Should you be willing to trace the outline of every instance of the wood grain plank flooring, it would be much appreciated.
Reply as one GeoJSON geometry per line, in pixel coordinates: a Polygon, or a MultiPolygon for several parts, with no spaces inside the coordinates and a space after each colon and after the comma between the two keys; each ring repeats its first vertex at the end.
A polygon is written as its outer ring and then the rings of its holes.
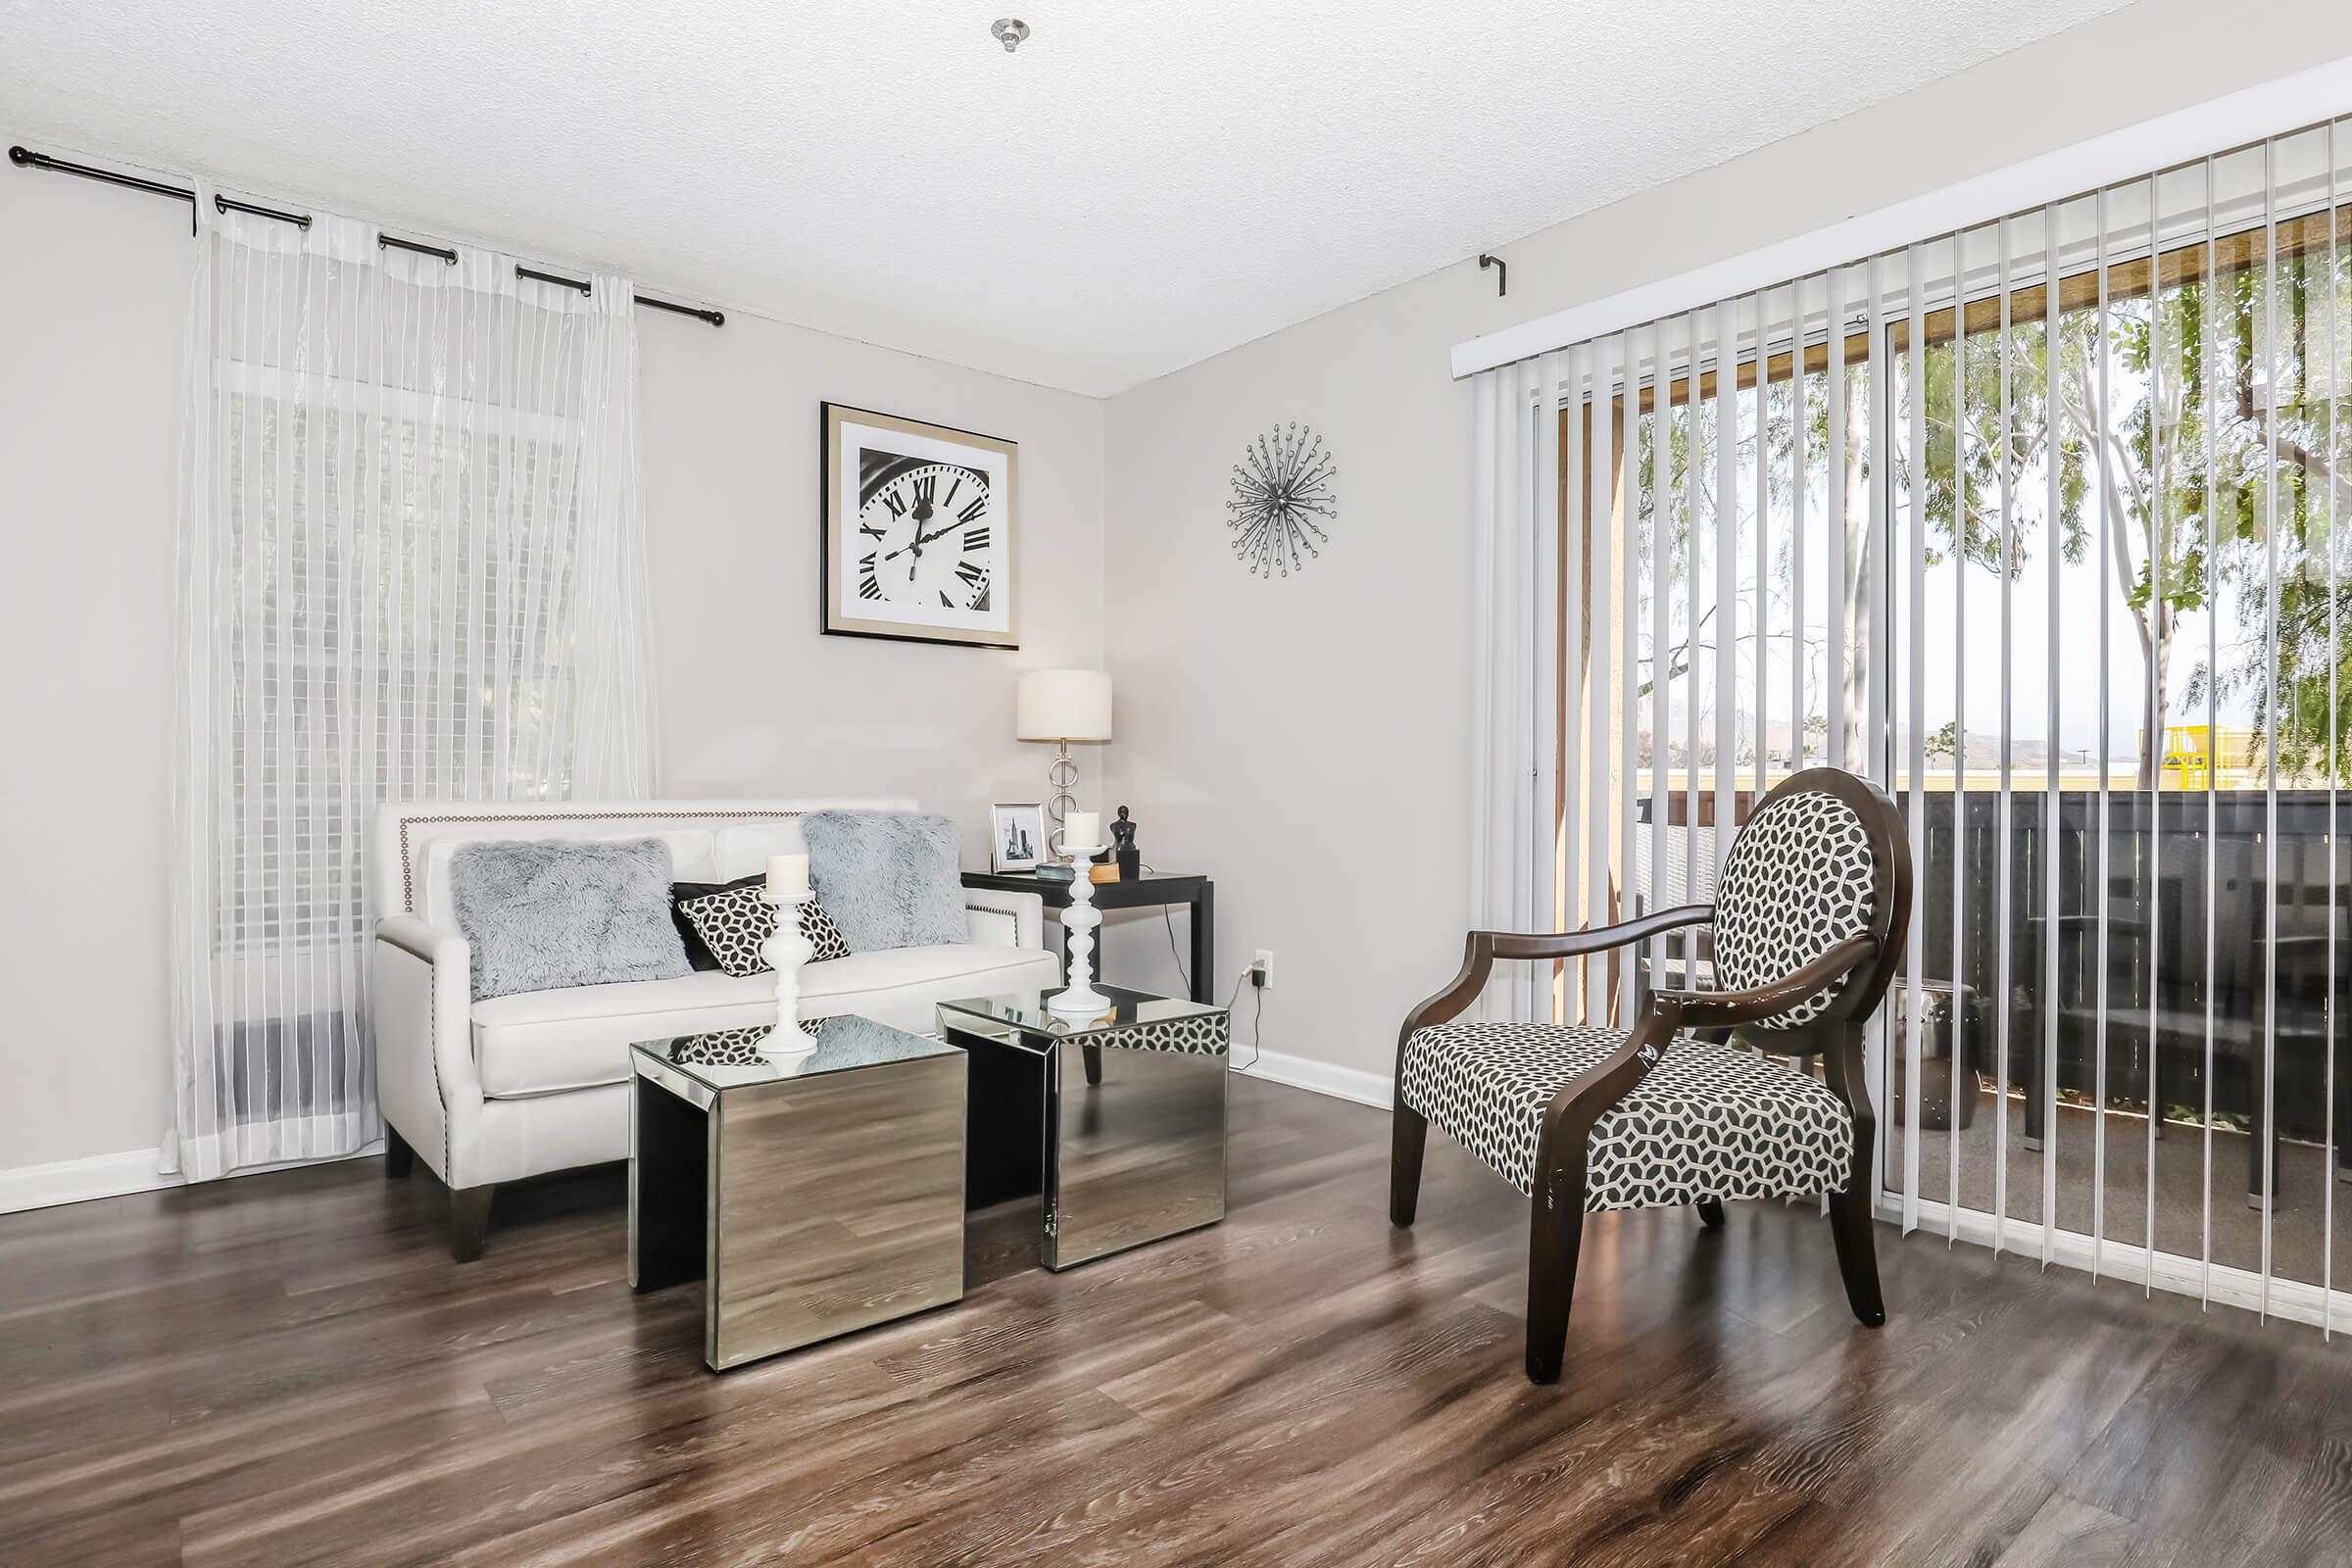
{"type": "Polygon", "coordinates": [[[386,1183],[372,1160],[0,1218],[0,1564],[687,1564],[815,1563],[2328,1564],[2352,1562],[2352,1349],[2312,1331],[1882,1230],[1889,1323],[1870,1333],[1847,1313],[1826,1224],[1804,1208],[1740,1204],[1721,1234],[1680,1211],[1611,1216],[1590,1226],[1562,1385],[1535,1390],[1519,1375],[1525,1203],[1442,1139],[1433,1139],[1419,1225],[1400,1233],[1386,1223],[1386,1116],[1247,1078],[1236,1082],[1227,1222],[1054,1276],[1033,1267],[1035,1207],[1015,1203],[972,1218],[963,1303],[717,1377],[702,1367],[699,1288],[631,1294],[618,1172],[587,1172],[504,1194],[486,1258],[450,1263],[430,1177],[386,1183]]]}

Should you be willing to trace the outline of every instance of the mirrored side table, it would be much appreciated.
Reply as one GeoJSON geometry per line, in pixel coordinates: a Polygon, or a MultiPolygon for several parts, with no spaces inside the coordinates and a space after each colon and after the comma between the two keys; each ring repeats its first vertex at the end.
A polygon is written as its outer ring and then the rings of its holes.
{"type": "Polygon", "coordinates": [[[1225,1208],[1229,1018],[1224,1008],[1110,986],[1098,987],[1114,1004],[1100,1016],[1073,1019],[1047,1008],[1054,989],[941,1004],[942,1034],[971,1055],[968,1200],[974,1208],[1033,1194],[1042,1196],[1040,1260],[1054,1271],[1223,1219],[1225,1208]]]}
{"type": "Polygon", "coordinates": [[[642,1043],[631,1048],[630,1284],[640,1292],[700,1279],[705,1287],[705,1361],[716,1371],[960,1299],[963,1294],[966,1056],[954,1047],[854,1015],[808,1024],[817,1048],[782,1062],[758,1054],[764,1026],[642,1043]]]}

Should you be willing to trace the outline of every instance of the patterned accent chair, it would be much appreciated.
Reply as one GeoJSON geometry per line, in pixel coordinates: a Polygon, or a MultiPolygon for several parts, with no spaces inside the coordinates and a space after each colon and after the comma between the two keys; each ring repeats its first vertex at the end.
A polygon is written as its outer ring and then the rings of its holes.
{"type": "Polygon", "coordinates": [[[1827,1196],[1840,1269],[1853,1312],[1868,1327],[1885,1323],[1869,1206],[1875,1117],[1863,1076],[1862,1029],[1895,972],[1909,916],[1912,869],[1898,808],[1877,786],[1842,770],[1816,767],[1790,776],[1767,796],[1734,842],[1711,905],[1683,906],[1605,928],[1555,934],[1469,932],[1463,968],[1449,987],[1413,1010],[1399,1032],[1393,1129],[1391,1218],[1399,1227],[1414,1223],[1427,1128],[1433,1122],[1532,1200],[1526,1372],[1535,1384],[1558,1380],[1586,1212],[1690,1203],[1710,1229],[1722,1227],[1726,1200],[1827,1196]],[[1455,1022],[1483,991],[1495,959],[1547,961],[1595,954],[1696,925],[1711,927],[1716,989],[1654,991],[1630,1029],[1542,1023],[1455,1022]],[[1785,1057],[1824,1056],[1826,1081],[1731,1043],[1734,1030],[1748,1044],[1785,1057]]]}

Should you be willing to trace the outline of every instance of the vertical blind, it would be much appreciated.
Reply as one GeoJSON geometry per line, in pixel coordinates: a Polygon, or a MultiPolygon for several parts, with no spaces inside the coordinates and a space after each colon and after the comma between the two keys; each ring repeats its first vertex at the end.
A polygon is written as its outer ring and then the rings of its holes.
{"type": "MultiPolygon", "coordinates": [[[[1488,670],[1488,698],[1533,704],[1536,762],[1518,775],[1549,831],[1528,850],[1565,925],[1596,925],[1707,896],[1739,822],[1763,791],[1801,766],[1841,765],[1880,780],[1904,808],[1918,881],[1905,971],[1872,1028],[1882,1212],[1904,1226],[2326,1324],[2334,1295],[2342,1096],[2337,1002],[2349,991],[2336,796],[2348,757],[2337,515],[2352,515],[2347,382],[2352,380],[2352,127],[2323,123],[1483,372],[1477,393],[1488,510],[1503,514],[1524,483],[1540,647],[1531,671],[1488,670]]],[[[1567,966],[1549,1004],[1565,1019],[1625,1021],[1646,975],[1705,969],[1698,937],[1567,966]]]]}

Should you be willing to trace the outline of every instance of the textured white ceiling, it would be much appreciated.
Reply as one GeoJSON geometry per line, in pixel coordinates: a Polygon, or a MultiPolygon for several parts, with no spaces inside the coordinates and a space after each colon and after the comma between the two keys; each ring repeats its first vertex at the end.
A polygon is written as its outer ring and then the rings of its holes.
{"type": "Polygon", "coordinates": [[[73,150],[108,152],[553,261],[602,263],[719,302],[1102,395],[1856,109],[2119,6],[2125,0],[1462,0],[1453,4],[1275,0],[1004,0],[1035,33],[1009,58],[988,35],[998,0],[784,4],[771,0],[0,0],[0,129],[73,150]]]}

